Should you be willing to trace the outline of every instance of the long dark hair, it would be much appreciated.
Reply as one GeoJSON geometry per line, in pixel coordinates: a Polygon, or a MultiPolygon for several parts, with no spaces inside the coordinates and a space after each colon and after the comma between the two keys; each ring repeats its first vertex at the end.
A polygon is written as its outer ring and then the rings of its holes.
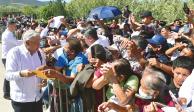
{"type": "Polygon", "coordinates": [[[115,65],[114,68],[117,75],[117,76],[122,75],[126,78],[130,77],[132,74],[132,72],[130,64],[128,60],[123,58],[120,59],[115,61],[114,60],[115,65]]]}

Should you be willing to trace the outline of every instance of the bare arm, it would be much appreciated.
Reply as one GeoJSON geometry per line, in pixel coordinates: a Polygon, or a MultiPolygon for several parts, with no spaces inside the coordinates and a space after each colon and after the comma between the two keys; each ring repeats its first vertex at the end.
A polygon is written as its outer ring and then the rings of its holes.
{"type": "Polygon", "coordinates": [[[121,86],[117,83],[114,83],[112,84],[113,90],[116,96],[119,100],[121,104],[122,106],[123,104],[123,106],[127,104],[132,97],[134,96],[135,92],[135,91],[127,89],[129,90],[126,92],[123,90],[121,86]]]}
{"type": "Polygon", "coordinates": [[[60,45],[56,46],[55,46],[44,48],[41,49],[43,50],[45,54],[47,54],[51,53],[61,47],[60,45]]]}
{"type": "Polygon", "coordinates": [[[106,110],[115,110],[117,112],[135,112],[133,111],[137,110],[136,106],[132,105],[121,106],[112,102],[103,102],[100,106],[99,104],[98,111],[99,112],[104,112],[106,110]]]}
{"type": "Polygon", "coordinates": [[[70,84],[69,83],[73,82],[73,81],[75,77],[74,75],[70,76],[66,76],[65,74],[60,73],[60,72],[53,69],[46,69],[48,70],[44,70],[44,74],[48,77],[51,78],[55,78],[64,83],[70,84]]]}
{"type": "Polygon", "coordinates": [[[103,76],[101,76],[101,77],[97,79],[93,82],[92,87],[97,90],[99,90],[109,83],[107,79],[103,76]]]}
{"type": "Polygon", "coordinates": [[[149,61],[149,65],[154,66],[162,70],[167,73],[173,77],[172,66],[167,65],[160,62],[155,59],[157,58],[151,58],[147,61],[149,61]]]}
{"type": "Polygon", "coordinates": [[[180,47],[178,46],[173,46],[175,47],[170,48],[167,50],[166,50],[165,54],[168,56],[172,56],[175,51],[180,47]]]}
{"type": "Polygon", "coordinates": [[[134,16],[132,14],[130,17],[129,15],[128,22],[133,30],[138,31],[141,29],[142,26],[143,25],[137,22],[136,21],[134,16]]]}
{"type": "Polygon", "coordinates": [[[72,83],[75,78],[74,76],[68,76],[60,74],[59,75],[58,74],[56,78],[62,82],[68,84],[72,83]]]}

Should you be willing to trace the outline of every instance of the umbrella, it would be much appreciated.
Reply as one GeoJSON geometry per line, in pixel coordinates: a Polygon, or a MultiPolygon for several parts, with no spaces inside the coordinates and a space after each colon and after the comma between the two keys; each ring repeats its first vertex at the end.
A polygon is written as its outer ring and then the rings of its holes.
{"type": "Polygon", "coordinates": [[[115,17],[123,13],[116,7],[114,6],[102,6],[100,7],[95,8],[92,10],[91,11],[87,19],[88,20],[105,19],[110,19],[115,17]]]}

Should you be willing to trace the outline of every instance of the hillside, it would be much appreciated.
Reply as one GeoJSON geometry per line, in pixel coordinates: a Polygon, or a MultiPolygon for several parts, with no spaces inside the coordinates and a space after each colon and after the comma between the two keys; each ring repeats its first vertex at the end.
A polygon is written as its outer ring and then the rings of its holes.
{"type": "Polygon", "coordinates": [[[0,4],[8,4],[6,5],[15,4],[19,4],[24,5],[22,4],[33,5],[42,5],[46,4],[46,2],[42,2],[34,0],[0,0],[0,4]]]}

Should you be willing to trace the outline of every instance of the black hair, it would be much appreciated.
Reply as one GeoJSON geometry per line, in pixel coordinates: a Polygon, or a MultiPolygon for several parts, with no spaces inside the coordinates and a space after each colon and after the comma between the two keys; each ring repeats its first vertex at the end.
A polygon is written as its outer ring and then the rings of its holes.
{"type": "Polygon", "coordinates": [[[72,50],[76,51],[75,52],[75,54],[77,54],[81,52],[82,52],[83,49],[81,44],[79,40],[75,38],[69,38],[65,41],[67,41],[69,45],[69,49],[72,50]]]}
{"type": "Polygon", "coordinates": [[[194,67],[193,59],[190,58],[186,56],[181,56],[179,57],[173,61],[173,69],[176,69],[174,68],[179,67],[187,69],[190,71],[192,71],[192,70],[194,67]]]}
{"type": "Polygon", "coordinates": [[[93,21],[87,21],[86,24],[88,24],[92,26],[93,26],[95,25],[91,22],[93,21]]]}
{"type": "Polygon", "coordinates": [[[130,77],[128,76],[132,75],[131,67],[129,61],[126,59],[122,58],[118,60],[116,60],[113,62],[117,64],[114,66],[115,71],[118,76],[120,75],[124,75],[126,77],[130,77]]]}
{"type": "Polygon", "coordinates": [[[134,36],[130,39],[133,40],[135,42],[138,48],[141,48],[141,50],[147,49],[146,48],[148,44],[148,43],[145,38],[144,38],[140,36],[134,36]]]}
{"type": "Polygon", "coordinates": [[[163,28],[169,31],[171,31],[171,27],[169,26],[164,26],[163,28]]]}
{"type": "Polygon", "coordinates": [[[91,52],[92,58],[97,58],[104,62],[107,62],[106,51],[104,47],[102,45],[96,44],[97,45],[93,45],[91,48],[91,52]]]}
{"type": "Polygon", "coordinates": [[[180,23],[181,19],[178,18],[174,20],[174,22],[179,21],[180,23]]]}
{"type": "Polygon", "coordinates": [[[159,25],[163,27],[164,26],[168,23],[165,21],[161,21],[160,20],[159,25]]]}
{"type": "MultiPolygon", "coordinates": [[[[188,43],[188,47],[191,51],[193,55],[194,53],[194,47],[191,42],[189,45],[188,43]]],[[[192,59],[194,59],[194,56],[192,56],[192,59]]]]}
{"type": "Polygon", "coordinates": [[[83,39],[81,39],[80,42],[82,46],[82,48],[88,48],[89,47],[83,39]]]}
{"type": "Polygon", "coordinates": [[[175,39],[175,43],[180,42],[188,44],[190,43],[190,41],[183,37],[175,39]]]}

